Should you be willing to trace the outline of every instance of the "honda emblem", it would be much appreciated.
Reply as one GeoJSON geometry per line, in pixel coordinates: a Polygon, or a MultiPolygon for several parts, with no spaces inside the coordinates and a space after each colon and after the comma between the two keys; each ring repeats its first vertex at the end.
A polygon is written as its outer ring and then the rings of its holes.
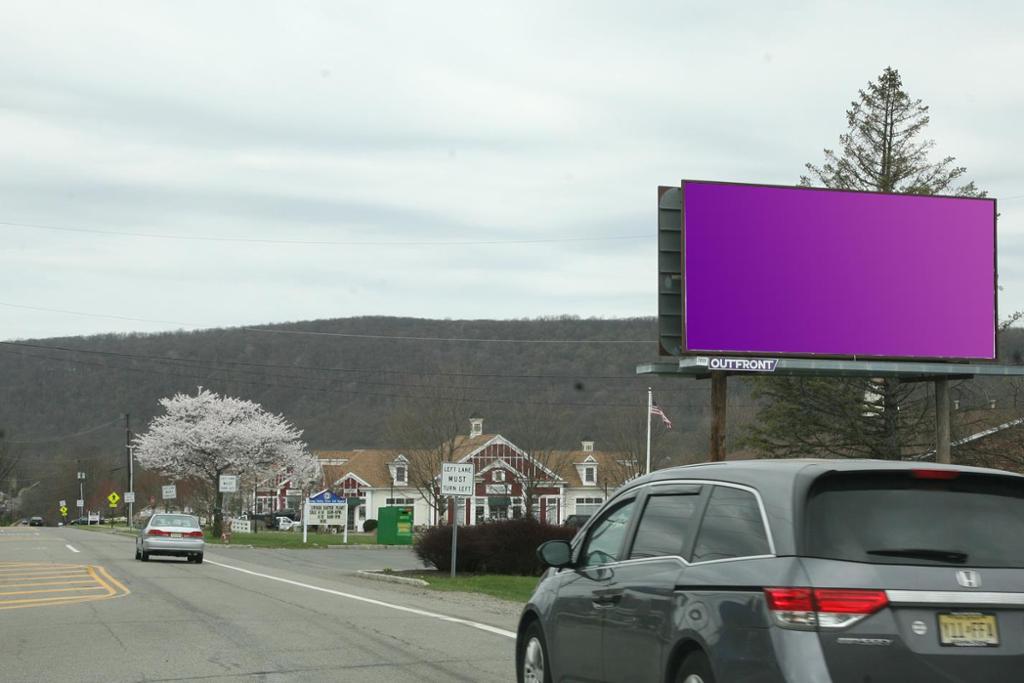
{"type": "Polygon", "coordinates": [[[972,570],[956,570],[956,578],[959,585],[968,588],[977,588],[981,587],[981,578],[979,572],[972,570]]]}

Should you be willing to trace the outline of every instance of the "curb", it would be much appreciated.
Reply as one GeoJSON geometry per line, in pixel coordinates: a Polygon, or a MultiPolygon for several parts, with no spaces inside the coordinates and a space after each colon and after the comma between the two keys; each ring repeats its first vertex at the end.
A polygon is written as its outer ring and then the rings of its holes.
{"type": "Polygon", "coordinates": [[[351,544],[347,545],[341,544],[329,544],[325,547],[328,549],[351,549],[374,550],[389,550],[396,549],[411,548],[411,546],[403,545],[388,545],[366,544],[351,544]]]}
{"type": "Polygon", "coordinates": [[[378,581],[423,587],[430,586],[427,581],[420,579],[392,575],[379,572],[363,570],[360,570],[355,573],[360,577],[378,581]]]}

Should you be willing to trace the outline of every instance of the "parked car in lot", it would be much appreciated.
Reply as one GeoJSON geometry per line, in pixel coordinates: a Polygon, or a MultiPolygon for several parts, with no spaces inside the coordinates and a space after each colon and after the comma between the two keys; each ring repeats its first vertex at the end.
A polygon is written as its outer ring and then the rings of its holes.
{"type": "Polygon", "coordinates": [[[46,526],[43,518],[39,516],[32,516],[29,521],[29,526],[46,526]]]}
{"type": "Polygon", "coordinates": [[[205,544],[201,527],[198,518],[192,515],[180,514],[154,514],[140,530],[137,536],[135,559],[147,562],[151,556],[185,556],[189,562],[203,563],[205,544]]]}
{"type": "Polygon", "coordinates": [[[591,515],[583,514],[574,514],[567,516],[563,525],[575,528],[581,528],[590,519],[591,515]]]}
{"type": "Polygon", "coordinates": [[[548,567],[519,622],[516,650],[518,681],[643,681],[788,683],[897,683],[934,681],[983,682],[1021,680],[1024,652],[1024,477],[998,470],[888,461],[785,460],[714,463],[661,470],[622,487],[571,541],[548,541],[537,552],[548,567]]]}

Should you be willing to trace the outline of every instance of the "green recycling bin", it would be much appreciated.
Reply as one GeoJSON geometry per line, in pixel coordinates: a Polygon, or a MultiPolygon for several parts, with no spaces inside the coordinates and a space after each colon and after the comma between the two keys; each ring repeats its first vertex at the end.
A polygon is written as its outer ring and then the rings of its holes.
{"type": "Polygon", "coordinates": [[[388,545],[411,545],[413,540],[413,527],[414,519],[412,506],[389,506],[379,508],[377,534],[377,544],[388,545]]]}

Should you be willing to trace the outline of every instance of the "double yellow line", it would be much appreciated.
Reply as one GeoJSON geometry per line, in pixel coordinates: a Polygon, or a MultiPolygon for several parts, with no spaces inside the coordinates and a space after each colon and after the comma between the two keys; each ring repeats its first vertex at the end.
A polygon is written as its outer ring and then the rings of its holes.
{"type": "Polygon", "coordinates": [[[93,565],[45,563],[0,562],[0,610],[80,603],[123,597],[131,592],[121,583],[112,577],[103,566],[93,565]],[[65,595],[54,596],[57,592],[65,595]]]}

